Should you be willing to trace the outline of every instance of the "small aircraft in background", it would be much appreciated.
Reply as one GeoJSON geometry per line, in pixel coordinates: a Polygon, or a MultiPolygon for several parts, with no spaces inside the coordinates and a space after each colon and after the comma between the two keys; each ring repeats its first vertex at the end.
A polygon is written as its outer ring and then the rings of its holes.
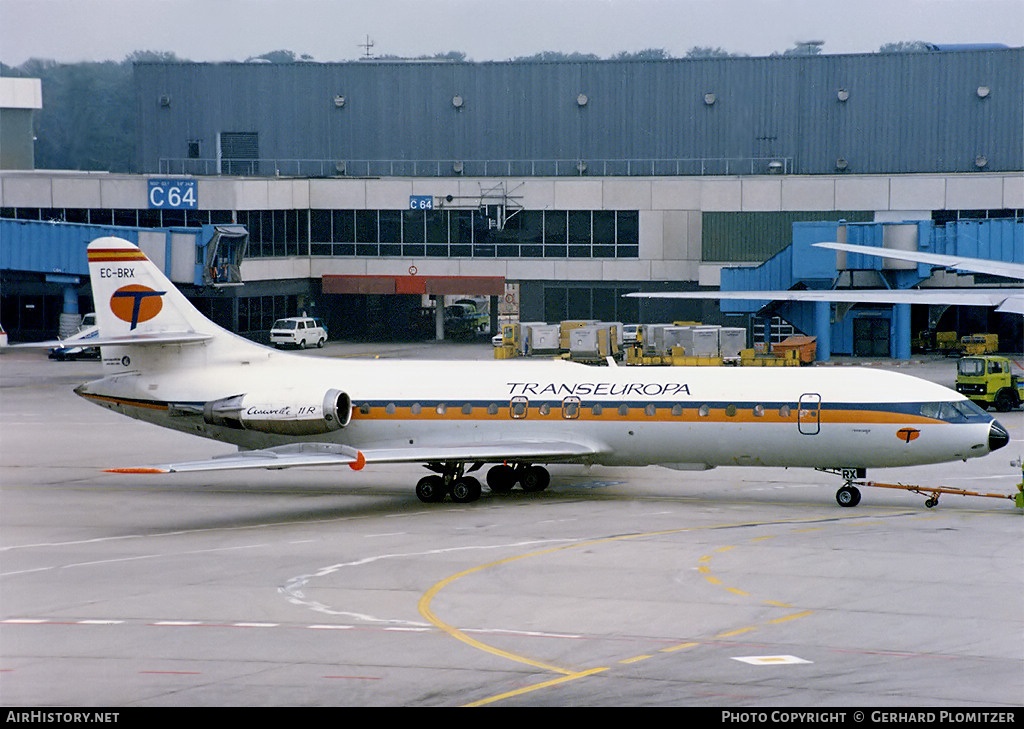
{"type": "Polygon", "coordinates": [[[90,341],[99,338],[99,329],[95,322],[95,313],[89,313],[84,316],[81,325],[74,334],[61,340],[62,346],[52,348],[49,352],[49,358],[62,361],[77,359],[100,359],[100,349],[90,341]]]}

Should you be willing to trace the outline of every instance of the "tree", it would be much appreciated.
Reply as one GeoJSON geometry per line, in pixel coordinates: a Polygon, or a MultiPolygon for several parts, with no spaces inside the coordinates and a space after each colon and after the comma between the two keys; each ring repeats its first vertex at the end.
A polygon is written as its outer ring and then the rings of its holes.
{"type": "Polygon", "coordinates": [[[922,41],[900,41],[898,42],[892,42],[884,44],[879,48],[878,53],[894,53],[917,52],[923,52],[928,50],[928,44],[922,41]]]}
{"type": "Polygon", "coordinates": [[[556,51],[544,51],[530,56],[523,56],[517,57],[511,60],[518,62],[552,62],[556,61],[565,62],[575,62],[600,60],[598,56],[594,54],[577,52],[567,53],[556,51]]]}
{"type": "Polygon", "coordinates": [[[611,60],[621,61],[624,60],[667,60],[673,58],[665,49],[658,49],[650,48],[635,52],[622,51],[612,56],[611,60]]]}
{"type": "Polygon", "coordinates": [[[798,42],[793,47],[782,52],[781,54],[776,52],[771,54],[773,56],[815,56],[821,54],[824,41],[808,41],[806,42],[798,42]]]}
{"type": "Polygon", "coordinates": [[[298,55],[294,52],[289,50],[275,50],[256,56],[251,56],[245,59],[245,62],[254,62],[263,61],[271,63],[278,63],[283,64],[312,61],[313,57],[307,54],[298,55]]]}
{"type": "Polygon", "coordinates": [[[718,58],[741,57],[745,54],[733,54],[719,47],[712,48],[710,47],[699,47],[695,46],[686,52],[686,58],[694,59],[709,58],[718,58]]]}

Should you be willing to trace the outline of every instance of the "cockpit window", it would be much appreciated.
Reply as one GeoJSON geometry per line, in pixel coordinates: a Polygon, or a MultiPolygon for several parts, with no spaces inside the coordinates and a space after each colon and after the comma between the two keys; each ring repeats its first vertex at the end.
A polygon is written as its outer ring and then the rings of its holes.
{"type": "Polygon", "coordinates": [[[986,419],[989,417],[985,410],[971,400],[964,400],[960,401],[955,401],[951,404],[966,418],[974,418],[981,417],[986,419]]]}
{"type": "Polygon", "coordinates": [[[962,422],[966,420],[986,419],[989,417],[982,408],[969,400],[956,401],[921,403],[919,412],[925,417],[942,420],[948,422],[962,422]]]}

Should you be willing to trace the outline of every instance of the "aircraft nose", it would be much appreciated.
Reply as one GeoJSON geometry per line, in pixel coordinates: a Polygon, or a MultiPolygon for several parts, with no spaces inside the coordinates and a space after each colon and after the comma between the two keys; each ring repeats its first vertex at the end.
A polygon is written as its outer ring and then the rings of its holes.
{"type": "Polygon", "coordinates": [[[993,420],[990,427],[989,438],[989,445],[990,451],[995,451],[1007,445],[1009,441],[1009,435],[1005,428],[997,421],[993,420]]]}

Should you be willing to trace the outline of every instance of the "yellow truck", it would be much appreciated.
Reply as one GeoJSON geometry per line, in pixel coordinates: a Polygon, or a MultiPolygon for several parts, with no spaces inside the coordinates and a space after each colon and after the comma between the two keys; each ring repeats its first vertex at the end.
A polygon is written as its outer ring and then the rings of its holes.
{"type": "Polygon", "coordinates": [[[968,335],[961,338],[960,347],[964,355],[983,355],[996,352],[999,348],[998,339],[998,335],[985,333],[968,335]]]}
{"type": "Polygon", "coordinates": [[[1011,362],[1007,357],[988,355],[962,357],[958,362],[957,369],[956,390],[982,407],[994,406],[999,412],[1006,412],[1021,406],[1024,401],[1024,378],[1011,372],[1011,362]]]}

